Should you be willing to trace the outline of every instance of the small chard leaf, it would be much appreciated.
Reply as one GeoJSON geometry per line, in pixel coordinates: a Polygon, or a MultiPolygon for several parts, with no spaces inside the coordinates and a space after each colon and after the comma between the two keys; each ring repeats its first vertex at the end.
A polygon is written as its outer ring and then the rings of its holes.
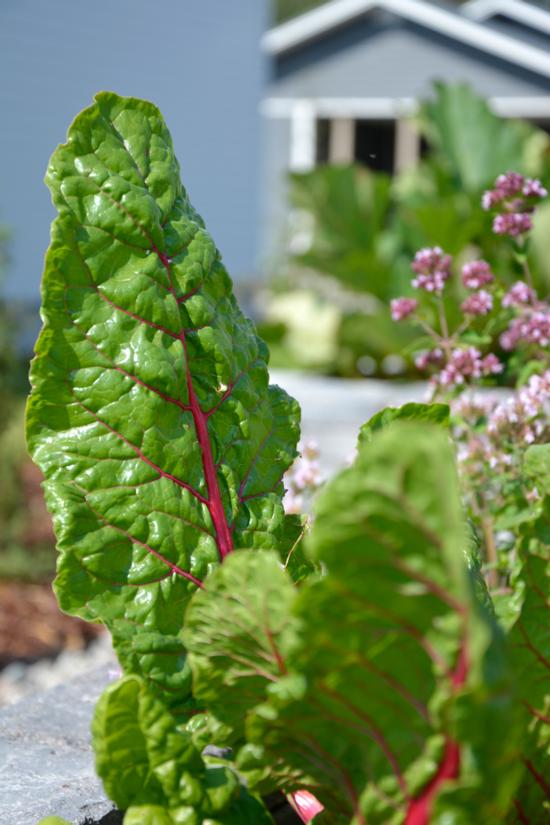
{"type": "Polygon", "coordinates": [[[209,713],[225,726],[226,740],[233,744],[242,737],[246,712],[264,700],[266,687],[287,672],[285,660],[286,651],[294,638],[295,624],[289,612],[296,594],[291,579],[282,568],[276,553],[262,552],[253,555],[237,552],[208,577],[206,589],[195,594],[187,610],[183,639],[187,649],[193,675],[193,694],[208,709],[209,713]]]}
{"type": "Polygon", "coordinates": [[[229,765],[207,763],[195,748],[190,735],[178,725],[174,716],[154,694],[141,677],[133,675],[124,678],[107,689],[98,702],[92,728],[97,770],[104,783],[106,792],[119,808],[127,810],[124,824],[178,825],[183,822],[198,825],[216,822],[225,825],[257,821],[262,825],[270,823],[271,819],[261,803],[244,789],[237,774],[229,765]]]}
{"type": "MultiPolygon", "coordinates": [[[[523,781],[515,796],[513,813],[509,822],[516,824],[545,825],[550,819],[550,497],[546,497],[541,516],[527,529],[522,548],[522,565],[520,579],[523,583],[524,600],[520,615],[510,633],[517,688],[524,715],[524,728],[527,732],[523,750],[522,761],[525,769],[523,781]]],[[[550,455],[548,450],[531,454],[530,460],[536,459],[539,470],[546,474],[540,478],[547,478],[550,455]],[[546,462],[539,465],[539,459],[545,455],[546,462]]]]}
{"type": "Polygon", "coordinates": [[[441,428],[410,422],[398,422],[362,445],[356,463],[330,483],[321,494],[306,549],[327,568],[325,578],[304,584],[292,609],[300,624],[300,636],[286,656],[287,675],[267,687],[268,701],[249,714],[247,734],[251,742],[263,747],[287,792],[307,788],[326,807],[319,822],[365,825],[425,825],[450,821],[465,825],[502,823],[519,777],[517,738],[513,703],[500,634],[478,600],[468,567],[468,537],[462,511],[452,447],[441,428]]]}
{"type": "Polygon", "coordinates": [[[53,153],[46,179],[59,214],[53,225],[42,286],[44,322],[31,372],[32,391],[27,414],[28,444],[45,477],[46,500],[53,516],[60,555],[55,589],[64,611],[108,624],[124,668],[147,676],[179,702],[188,694],[190,677],[179,635],[186,602],[211,569],[234,548],[276,548],[283,528],[282,477],[296,454],[299,420],[298,404],[276,386],[268,386],[267,349],[238,307],[217,250],[181,184],[171,137],[157,108],[147,102],[103,92],[71,125],[67,142],[53,153]]]}
{"type": "Polygon", "coordinates": [[[412,420],[440,425],[447,428],[450,422],[450,407],[445,404],[423,404],[411,402],[396,408],[388,407],[380,411],[370,418],[361,428],[359,434],[359,445],[370,442],[377,432],[388,426],[396,420],[412,420]]]}

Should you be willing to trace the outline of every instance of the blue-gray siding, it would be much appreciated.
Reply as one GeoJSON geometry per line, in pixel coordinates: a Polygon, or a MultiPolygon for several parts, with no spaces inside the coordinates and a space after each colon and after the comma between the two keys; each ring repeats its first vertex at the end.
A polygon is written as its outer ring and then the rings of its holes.
{"type": "Polygon", "coordinates": [[[255,267],[259,241],[260,117],[258,109],[264,83],[264,63],[258,42],[265,25],[266,0],[94,0],[2,0],[0,7],[0,222],[13,229],[12,258],[5,287],[8,297],[37,301],[43,257],[53,213],[48,193],[42,182],[48,159],[55,146],[64,139],[67,126],[77,112],[90,103],[95,92],[102,89],[150,99],[161,108],[172,133],[185,184],[195,204],[207,222],[233,276],[250,274],[255,267]]]}
{"type": "Polygon", "coordinates": [[[280,58],[274,67],[270,93],[273,97],[373,97],[382,98],[421,97],[429,95],[434,78],[451,83],[468,82],[482,95],[509,97],[533,96],[550,93],[550,80],[525,71],[504,60],[499,60],[416,26],[382,15],[373,15],[280,58]]]}

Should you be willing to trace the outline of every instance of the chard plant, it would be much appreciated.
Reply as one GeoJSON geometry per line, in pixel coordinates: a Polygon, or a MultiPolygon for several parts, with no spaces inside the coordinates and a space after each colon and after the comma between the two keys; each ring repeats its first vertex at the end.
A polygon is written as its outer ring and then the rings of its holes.
{"type": "MultiPolygon", "coordinates": [[[[541,503],[533,519],[522,526],[517,615],[507,625],[498,621],[480,571],[475,536],[466,518],[445,404],[411,405],[378,414],[361,429],[355,463],[322,488],[309,529],[298,512],[285,515],[283,476],[295,457],[299,428],[299,406],[279,388],[268,386],[267,350],[236,304],[220,255],[183,189],[169,133],[158,110],[149,102],[103,93],[72,123],[67,142],[54,153],[46,176],[57,210],[43,283],[43,328],[37,344],[28,412],[28,443],[44,474],[47,502],[54,518],[59,554],[55,591],[63,610],[108,626],[123,670],[123,677],[106,688],[92,721],[96,765],[107,794],[124,813],[124,825],[262,825],[273,821],[264,799],[282,790],[302,820],[331,825],[544,825],[550,813],[548,645],[550,487],[545,476],[550,460],[547,446],[535,445],[526,453],[524,472],[536,481],[541,503]]],[[[319,478],[310,447],[303,467],[294,472],[293,499],[319,478]]]]}

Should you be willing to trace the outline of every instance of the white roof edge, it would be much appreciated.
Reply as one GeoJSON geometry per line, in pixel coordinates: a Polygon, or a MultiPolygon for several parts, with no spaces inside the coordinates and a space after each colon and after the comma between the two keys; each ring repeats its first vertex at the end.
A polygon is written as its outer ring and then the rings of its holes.
{"type": "Polygon", "coordinates": [[[483,22],[497,15],[503,15],[522,24],[546,34],[550,34],[550,13],[541,8],[523,0],[468,0],[461,8],[462,13],[471,19],[483,22]]]}
{"type": "Polygon", "coordinates": [[[265,51],[272,53],[277,53],[288,50],[329,30],[336,26],[345,24],[369,10],[376,5],[376,0],[332,0],[316,8],[271,29],[264,34],[261,43],[265,51]]]}
{"type": "Polygon", "coordinates": [[[410,21],[546,77],[550,77],[550,53],[505,34],[486,27],[476,20],[456,14],[421,0],[332,0],[323,6],[269,30],[262,39],[262,48],[273,55],[283,53],[350,21],[375,7],[389,11],[410,21]]]}

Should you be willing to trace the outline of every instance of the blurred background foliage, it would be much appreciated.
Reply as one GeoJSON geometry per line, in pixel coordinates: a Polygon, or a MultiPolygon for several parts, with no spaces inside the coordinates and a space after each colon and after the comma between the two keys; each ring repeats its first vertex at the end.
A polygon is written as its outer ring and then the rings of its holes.
{"type": "MultiPolygon", "coordinates": [[[[456,270],[466,258],[485,257],[497,266],[500,277],[513,281],[521,274],[512,243],[491,234],[491,217],[480,209],[480,196],[498,174],[511,168],[541,178],[548,187],[550,183],[549,136],[526,123],[500,120],[468,87],[437,86],[435,98],[423,106],[416,119],[426,149],[417,168],[393,178],[360,166],[323,166],[305,174],[291,175],[290,195],[292,207],[286,254],[267,287],[256,284],[264,314],[259,330],[271,346],[273,367],[297,368],[341,376],[417,377],[412,367],[412,350],[422,342],[422,329],[391,321],[388,306],[390,298],[411,293],[411,260],[418,248],[437,244],[456,257],[456,270]]],[[[12,307],[0,300],[0,580],[50,581],[55,563],[51,523],[43,502],[39,472],[27,457],[23,429],[23,415],[27,384],[28,359],[17,341],[21,326],[12,307]]],[[[550,232],[550,206],[538,209],[531,250],[534,274],[543,294],[549,292],[550,270],[546,241],[550,232]]],[[[9,231],[0,228],[0,274],[9,264],[9,231]]],[[[451,317],[463,295],[455,278],[455,292],[450,291],[447,308],[451,317]]]]}
{"type": "MultiPolygon", "coordinates": [[[[0,466],[3,470],[0,474],[0,580],[5,578],[32,581],[50,580],[55,562],[53,551],[53,534],[50,519],[45,507],[42,494],[40,473],[30,460],[26,449],[23,424],[25,399],[28,388],[27,376],[29,359],[22,353],[17,341],[18,320],[13,311],[4,299],[0,297],[0,466]]],[[[0,226],[0,280],[9,262],[9,230],[0,226]]]]}
{"type": "MultiPolygon", "coordinates": [[[[310,172],[290,175],[290,196],[293,209],[288,232],[289,258],[273,276],[262,333],[272,348],[272,365],[309,369],[349,377],[362,375],[408,377],[414,374],[412,351],[422,345],[423,331],[408,324],[399,325],[391,321],[388,304],[391,298],[412,293],[410,263],[417,249],[438,245],[454,256],[456,273],[465,261],[480,257],[490,261],[503,281],[513,282],[522,275],[513,242],[491,233],[492,217],[481,209],[481,195],[501,173],[511,169],[541,178],[548,187],[550,180],[550,146],[548,134],[523,121],[505,121],[492,114],[486,102],[465,85],[448,86],[437,83],[434,99],[424,104],[415,120],[425,149],[417,167],[393,178],[358,165],[319,167],[310,172]]],[[[550,231],[550,206],[542,206],[537,212],[530,252],[535,283],[545,295],[550,287],[550,268],[546,240],[550,231]]],[[[447,299],[447,310],[451,323],[457,317],[459,304],[464,295],[457,277],[447,299]]]]}
{"type": "Polygon", "coordinates": [[[309,10],[322,4],[326,0],[275,0],[274,9],[274,14],[276,22],[282,22],[309,10]]]}

